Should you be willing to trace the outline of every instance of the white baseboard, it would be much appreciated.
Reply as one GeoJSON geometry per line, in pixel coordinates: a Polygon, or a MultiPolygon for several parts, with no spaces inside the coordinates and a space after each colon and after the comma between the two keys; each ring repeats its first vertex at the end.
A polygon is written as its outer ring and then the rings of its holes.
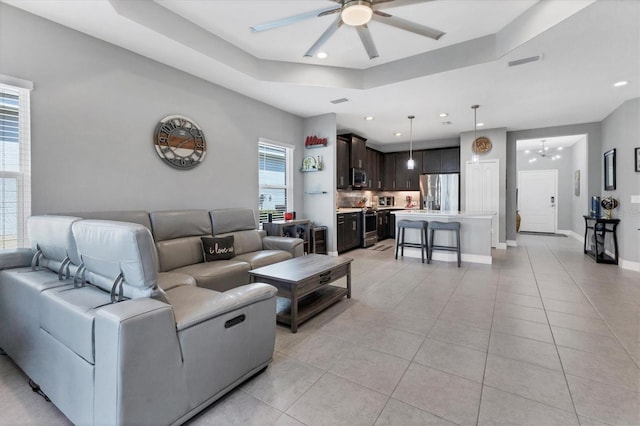
{"type": "Polygon", "coordinates": [[[624,259],[619,258],[619,266],[623,269],[625,269],[640,272],[640,262],[629,261],[624,259]]]}
{"type": "Polygon", "coordinates": [[[330,256],[337,257],[339,255],[337,251],[328,251],[328,255],[330,256]]]}
{"type": "Polygon", "coordinates": [[[509,247],[517,247],[518,245],[516,240],[506,240],[506,245],[509,247]]]}
{"type": "Polygon", "coordinates": [[[566,235],[567,237],[571,237],[581,242],[583,242],[584,238],[584,235],[579,234],[571,230],[557,230],[556,233],[566,235]]]}
{"type": "Polygon", "coordinates": [[[496,249],[505,250],[507,249],[507,243],[501,243],[499,242],[496,247],[496,249]]]}

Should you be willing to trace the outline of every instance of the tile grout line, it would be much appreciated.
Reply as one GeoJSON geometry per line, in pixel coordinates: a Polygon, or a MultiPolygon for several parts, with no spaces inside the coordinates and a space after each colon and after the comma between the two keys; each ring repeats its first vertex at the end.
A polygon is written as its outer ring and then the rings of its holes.
{"type": "MultiPolygon", "coordinates": [[[[389,398],[385,404],[385,408],[394,393],[402,380],[406,374],[409,368],[414,361],[415,357],[426,340],[429,334],[435,326],[440,316],[451,299],[453,294],[460,284],[463,278],[466,273],[467,269],[465,267],[465,271],[460,278],[456,286],[449,296],[447,301],[439,311],[433,324],[427,332],[423,339],[422,343],[412,358],[409,362],[405,370],[400,379],[396,384],[390,394],[389,398]]],[[[422,411],[443,419],[450,422],[455,423],[455,422],[430,412],[424,410],[418,407],[414,407],[422,411]]],[[[384,409],[379,414],[374,423],[377,422],[384,409]]],[[[413,407],[413,406],[401,400],[401,402],[413,407]]],[[[434,271],[438,269],[439,268],[435,268],[434,271]]],[[[416,364],[423,365],[418,363],[416,364]]]]}
{"type": "MultiPolygon", "coordinates": [[[[626,347],[621,341],[618,336],[604,318],[591,299],[588,295],[577,282],[574,277],[569,270],[568,271],[561,261],[560,262],[554,252],[550,248],[549,252],[553,255],[570,278],[574,286],[577,287],[581,294],[586,298],[588,302],[611,333],[615,339],[636,366],[636,367],[640,368],[640,364],[636,360],[629,352],[626,347]]],[[[579,316],[578,314],[573,316],[579,316]]],[[[546,314],[546,308],[545,311],[546,314]]]]}
{"type": "MultiPolygon", "coordinates": [[[[572,404],[578,425],[581,425],[580,420],[580,416],[577,410],[574,399],[568,380],[567,375],[558,347],[548,315],[539,285],[536,271],[531,262],[531,257],[527,246],[525,245],[525,249],[531,265],[534,277],[545,316],[547,320],[547,325],[551,334],[553,342],[560,365],[569,396],[572,404]]],[[[553,251],[552,252],[545,242],[544,246],[558,262],[564,270],[568,273],[553,251]]],[[[572,281],[574,278],[569,275],[572,281]]]]}
{"type": "Polygon", "coordinates": [[[482,400],[485,383],[486,370],[488,361],[489,351],[491,340],[493,326],[493,322],[495,317],[495,312],[497,300],[497,294],[499,287],[500,278],[502,274],[502,270],[499,270],[498,279],[495,292],[494,299],[492,315],[489,333],[489,340],[488,338],[486,353],[481,386],[480,391],[480,395],[478,405],[478,410],[476,418],[476,426],[479,426],[479,421],[482,403],[482,400]]]}

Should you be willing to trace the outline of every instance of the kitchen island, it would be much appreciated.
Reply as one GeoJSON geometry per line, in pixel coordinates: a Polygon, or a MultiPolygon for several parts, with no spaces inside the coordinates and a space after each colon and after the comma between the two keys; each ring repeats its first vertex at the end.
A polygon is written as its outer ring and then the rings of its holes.
{"type": "MultiPolygon", "coordinates": [[[[491,264],[492,260],[491,248],[492,242],[492,223],[495,213],[491,212],[464,212],[429,210],[397,210],[390,213],[396,215],[396,221],[401,220],[418,220],[448,222],[460,222],[461,256],[463,262],[491,264]]],[[[437,244],[442,245],[455,246],[455,236],[454,232],[436,231],[434,236],[437,244]]],[[[457,262],[457,254],[453,252],[446,252],[435,250],[432,257],[433,260],[457,262]]],[[[405,241],[419,243],[420,239],[419,230],[415,229],[406,229],[405,241]]],[[[415,248],[405,248],[404,256],[421,258],[420,250],[415,248]]]]}

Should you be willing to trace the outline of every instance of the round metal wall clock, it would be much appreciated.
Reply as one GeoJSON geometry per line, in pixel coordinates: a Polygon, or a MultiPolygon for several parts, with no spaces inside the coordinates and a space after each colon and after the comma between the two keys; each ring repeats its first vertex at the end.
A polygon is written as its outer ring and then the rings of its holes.
{"type": "Polygon", "coordinates": [[[154,145],[158,156],[168,164],[179,169],[190,169],[196,166],[202,162],[206,153],[206,142],[202,131],[198,125],[190,119],[179,115],[173,115],[163,118],[157,125],[154,132],[154,145]]]}

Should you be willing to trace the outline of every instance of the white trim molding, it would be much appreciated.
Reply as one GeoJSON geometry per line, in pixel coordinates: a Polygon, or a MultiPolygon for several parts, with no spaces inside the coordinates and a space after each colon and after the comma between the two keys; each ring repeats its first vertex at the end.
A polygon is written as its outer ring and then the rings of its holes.
{"type": "Polygon", "coordinates": [[[516,240],[506,240],[506,243],[507,247],[517,247],[518,245],[516,240]]]}
{"type": "Polygon", "coordinates": [[[633,271],[640,272],[640,262],[636,262],[627,260],[620,258],[619,259],[619,264],[620,268],[633,271]]]}

